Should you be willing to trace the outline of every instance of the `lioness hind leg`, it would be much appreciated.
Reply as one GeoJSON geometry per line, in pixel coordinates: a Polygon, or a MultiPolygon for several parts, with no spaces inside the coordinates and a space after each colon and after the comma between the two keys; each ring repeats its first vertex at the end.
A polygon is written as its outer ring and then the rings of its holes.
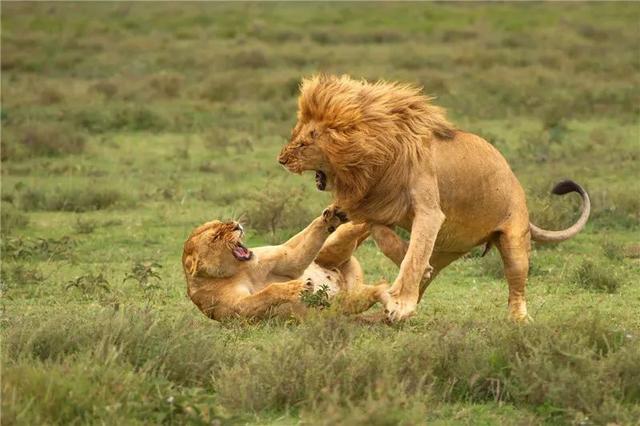
{"type": "Polygon", "coordinates": [[[528,229],[524,232],[516,233],[512,231],[508,231],[502,232],[498,240],[497,246],[502,258],[504,270],[504,274],[509,286],[509,314],[511,319],[519,322],[528,320],[527,308],[525,298],[525,289],[529,266],[530,242],[530,237],[528,229]]]}
{"type": "Polygon", "coordinates": [[[377,285],[362,285],[356,288],[340,293],[336,297],[336,304],[338,311],[347,314],[357,314],[365,311],[372,307],[375,303],[384,301],[388,297],[387,293],[388,287],[386,284],[379,284],[377,285]]]}

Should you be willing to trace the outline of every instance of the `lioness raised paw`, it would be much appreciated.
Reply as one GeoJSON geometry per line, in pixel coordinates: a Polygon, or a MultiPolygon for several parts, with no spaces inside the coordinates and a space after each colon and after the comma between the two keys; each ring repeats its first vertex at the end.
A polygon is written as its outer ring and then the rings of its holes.
{"type": "Polygon", "coordinates": [[[323,221],[328,225],[329,232],[333,232],[339,225],[348,221],[347,215],[343,212],[335,205],[331,205],[324,210],[322,214],[323,221]]]}

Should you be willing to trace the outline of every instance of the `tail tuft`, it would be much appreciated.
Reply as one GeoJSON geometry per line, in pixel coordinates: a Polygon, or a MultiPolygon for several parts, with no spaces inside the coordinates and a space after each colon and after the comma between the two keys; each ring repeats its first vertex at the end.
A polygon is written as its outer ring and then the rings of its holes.
{"type": "Polygon", "coordinates": [[[563,195],[572,192],[577,192],[584,196],[585,192],[583,188],[575,182],[571,180],[567,179],[556,184],[551,192],[556,195],[563,195]]]}

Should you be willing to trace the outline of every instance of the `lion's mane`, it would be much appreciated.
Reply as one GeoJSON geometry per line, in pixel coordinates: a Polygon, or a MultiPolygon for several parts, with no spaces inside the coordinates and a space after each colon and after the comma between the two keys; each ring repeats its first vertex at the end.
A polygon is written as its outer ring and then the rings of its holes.
{"type": "Polygon", "coordinates": [[[429,143],[433,138],[452,139],[456,130],[446,118],[444,110],[430,103],[431,98],[421,93],[421,89],[410,85],[380,81],[373,83],[355,80],[347,76],[334,76],[318,75],[302,81],[298,103],[298,121],[303,124],[313,120],[326,128],[332,138],[331,142],[323,145],[323,149],[335,172],[335,195],[337,203],[355,219],[369,217],[375,212],[377,217],[383,211],[384,221],[392,222],[403,215],[408,205],[407,200],[400,200],[398,195],[408,193],[401,190],[407,187],[413,168],[427,156],[429,143]]]}

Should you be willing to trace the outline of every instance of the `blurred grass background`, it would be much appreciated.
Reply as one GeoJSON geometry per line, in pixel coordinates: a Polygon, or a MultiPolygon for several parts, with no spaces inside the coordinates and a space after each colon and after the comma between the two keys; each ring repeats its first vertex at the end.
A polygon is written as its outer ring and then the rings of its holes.
{"type": "MultiPolygon", "coordinates": [[[[3,345],[2,424],[69,423],[172,423],[445,424],[634,423],[640,415],[640,363],[638,305],[640,190],[639,176],[640,7],[633,3],[583,4],[273,3],[2,3],[2,334],[3,345]],[[355,77],[406,81],[423,86],[458,127],[482,135],[503,153],[527,190],[532,219],[540,226],[557,229],[574,222],[579,202],[571,196],[551,198],[547,193],[555,181],[569,176],[585,186],[593,199],[593,214],[587,229],[575,239],[557,246],[539,246],[533,251],[528,300],[535,324],[521,328],[505,323],[507,290],[496,253],[484,259],[471,256],[452,265],[429,289],[416,317],[400,327],[369,326],[326,313],[300,326],[274,321],[252,327],[240,322],[224,326],[204,319],[186,297],[180,262],[182,243],[192,228],[210,218],[241,218],[249,227],[251,245],[284,241],[320,212],[330,199],[315,190],[312,176],[293,176],[280,168],[274,158],[294,125],[299,78],[316,72],[347,73],[355,77]]],[[[368,241],[358,253],[370,281],[393,278],[397,271],[368,241]]]]}

